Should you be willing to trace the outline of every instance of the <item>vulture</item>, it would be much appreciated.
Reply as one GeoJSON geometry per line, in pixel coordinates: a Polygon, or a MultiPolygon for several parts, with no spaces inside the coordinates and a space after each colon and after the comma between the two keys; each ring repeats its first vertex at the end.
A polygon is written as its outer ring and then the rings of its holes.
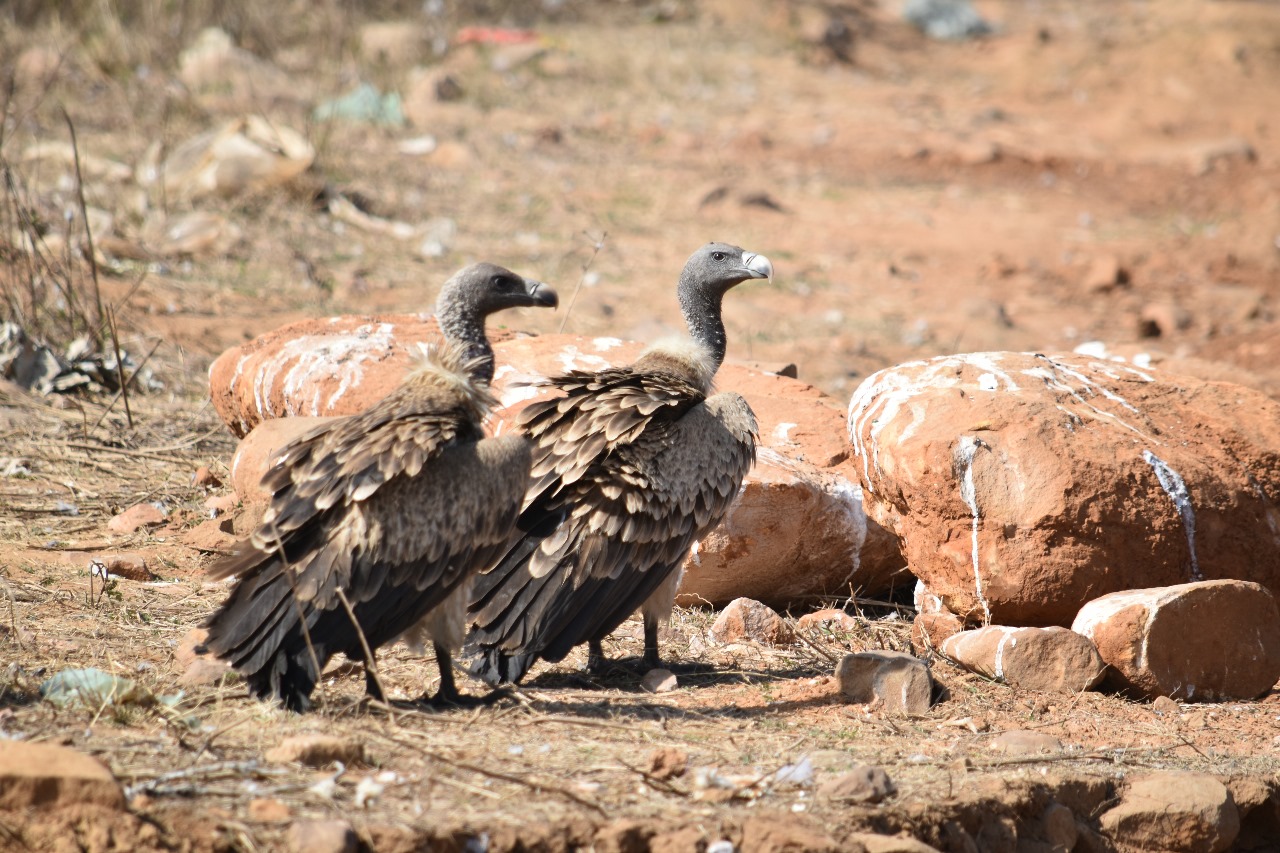
{"type": "Polygon", "coordinates": [[[227,599],[205,623],[208,649],[235,666],[258,698],[277,698],[290,710],[303,711],[327,661],[338,652],[365,662],[368,693],[384,700],[371,666],[375,650],[409,632],[433,640],[442,682],[432,702],[461,704],[451,670],[451,653],[462,645],[467,586],[474,573],[500,558],[509,542],[529,480],[531,457],[527,440],[515,435],[485,439],[481,423],[492,405],[493,351],[483,330],[488,314],[516,306],[556,307],[558,299],[551,287],[482,262],[461,270],[444,285],[435,308],[444,343],[425,349],[422,359],[396,389],[364,412],[327,423],[283,447],[262,480],[272,499],[259,527],[235,552],[210,568],[213,579],[238,578],[227,599]]]}
{"type": "Polygon", "coordinates": [[[726,336],[721,314],[722,298],[729,289],[749,279],[773,278],[769,259],[725,243],[709,243],[692,254],[679,277],[677,295],[691,338],[652,345],[632,365],[593,372],[575,371],[546,381],[562,394],[523,409],[516,424],[532,443],[533,468],[514,543],[502,558],[476,576],[468,609],[469,628],[463,653],[471,673],[490,684],[518,683],[536,660],[559,661],[576,645],[588,643],[588,669],[599,673],[606,665],[601,641],[640,607],[644,616],[644,666],[659,666],[658,625],[670,615],[683,564],[693,544],[723,519],[754,459],[758,425],[746,399],[733,392],[712,393],[713,380],[726,352],[726,336]]]}

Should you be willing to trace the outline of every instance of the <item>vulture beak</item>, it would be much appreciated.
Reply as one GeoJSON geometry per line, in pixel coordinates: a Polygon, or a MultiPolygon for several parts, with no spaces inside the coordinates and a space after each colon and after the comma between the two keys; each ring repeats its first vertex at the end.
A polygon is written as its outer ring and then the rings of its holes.
{"type": "Polygon", "coordinates": [[[530,279],[525,279],[525,289],[531,305],[542,307],[558,308],[558,296],[554,289],[544,283],[530,279]]]}
{"type": "Polygon", "coordinates": [[[749,252],[744,252],[742,259],[745,270],[748,272],[751,278],[759,278],[772,279],[773,273],[773,267],[770,261],[766,256],[749,252]]]}

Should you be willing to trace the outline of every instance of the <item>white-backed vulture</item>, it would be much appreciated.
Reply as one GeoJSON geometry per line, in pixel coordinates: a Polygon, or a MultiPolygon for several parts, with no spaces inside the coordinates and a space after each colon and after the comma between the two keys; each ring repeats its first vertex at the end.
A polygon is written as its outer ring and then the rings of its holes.
{"type": "MultiPolygon", "coordinates": [[[[530,478],[530,448],[521,436],[485,438],[480,424],[494,402],[489,391],[494,355],[484,331],[485,318],[495,311],[518,306],[556,306],[556,294],[547,286],[491,264],[473,264],[451,277],[438,296],[436,314],[445,342],[431,349],[395,391],[362,413],[328,423],[282,448],[262,481],[273,497],[261,523],[239,550],[210,569],[213,579],[238,578],[228,598],[207,621],[207,647],[237,668],[258,698],[278,698],[290,709],[303,711],[327,661],[338,652],[367,663],[361,632],[371,654],[424,620],[433,641],[442,680],[435,702],[459,702],[449,655],[461,645],[461,613],[452,619],[437,610],[465,607],[465,587],[475,572],[502,556],[530,478]]],[[[366,677],[371,694],[384,699],[374,677],[366,677]]]]}
{"type": "Polygon", "coordinates": [[[744,397],[730,392],[711,394],[713,379],[725,355],[726,337],[720,309],[724,293],[745,280],[773,277],[769,259],[728,244],[711,243],[692,254],[682,271],[676,293],[692,339],[650,347],[632,366],[571,373],[547,381],[563,395],[527,406],[516,420],[533,445],[533,476],[517,526],[521,537],[501,560],[477,576],[467,617],[471,623],[464,649],[471,673],[491,684],[518,682],[537,659],[560,661],[576,644],[589,643],[588,667],[597,672],[605,664],[601,641],[638,608],[643,610],[645,645],[643,664],[658,666],[657,625],[670,614],[683,562],[693,544],[722,519],[755,458],[756,420],[744,397]]]}

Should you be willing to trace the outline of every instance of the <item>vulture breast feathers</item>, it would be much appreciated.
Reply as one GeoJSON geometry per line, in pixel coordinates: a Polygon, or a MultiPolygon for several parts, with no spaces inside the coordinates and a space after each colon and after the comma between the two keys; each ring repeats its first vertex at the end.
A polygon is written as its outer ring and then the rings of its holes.
{"type": "Polygon", "coordinates": [[[263,482],[274,495],[262,522],[242,551],[212,568],[213,578],[239,577],[227,603],[208,621],[210,648],[242,672],[257,695],[281,695],[292,708],[304,704],[327,658],[340,652],[363,660],[360,641],[340,596],[345,595],[371,648],[393,641],[483,565],[496,560],[507,546],[528,480],[530,460],[527,442],[519,436],[484,439],[480,423],[493,401],[484,385],[471,382],[461,349],[448,344],[429,357],[398,389],[364,413],[334,422],[293,442],[281,452],[263,482]]]}
{"type": "Polygon", "coordinates": [[[560,661],[574,645],[602,637],[616,628],[681,566],[693,543],[718,523],[729,507],[755,457],[756,421],[746,401],[737,393],[706,394],[713,371],[653,349],[636,364],[595,373],[573,372],[548,381],[564,395],[528,406],[517,421],[533,445],[532,481],[518,524],[520,538],[495,567],[476,578],[469,615],[472,625],[466,648],[474,674],[490,682],[518,681],[537,658],[560,661]]]}

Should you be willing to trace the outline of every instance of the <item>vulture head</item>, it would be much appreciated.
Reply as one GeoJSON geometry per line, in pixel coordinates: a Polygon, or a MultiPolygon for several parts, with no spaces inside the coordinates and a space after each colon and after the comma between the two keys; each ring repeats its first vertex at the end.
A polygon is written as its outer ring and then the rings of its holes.
{"type": "Polygon", "coordinates": [[[750,279],[772,279],[773,267],[768,258],[731,244],[712,242],[701,247],[690,256],[684,267],[679,280],[678,291],[679,302],[691,335],[697,342],[708,350],[717,366],[724,359],[726,340],[721,314],[721,302],[725,293],[734,286],[750,279]]]}
{"type": "Polygon", "coordinates": [[[468,357],[482,360],[474,378],[487,382],[493,378],[493,352],[484,330],[486,316],[504,309],[516,307],[558,307],[558,297],[555,291],[545,283],[523,277],[497,265],[482,262],[465,267],[449,279],[440,291],[436,305],[436,318],[446,339],[465,346],[468,357]]]}

